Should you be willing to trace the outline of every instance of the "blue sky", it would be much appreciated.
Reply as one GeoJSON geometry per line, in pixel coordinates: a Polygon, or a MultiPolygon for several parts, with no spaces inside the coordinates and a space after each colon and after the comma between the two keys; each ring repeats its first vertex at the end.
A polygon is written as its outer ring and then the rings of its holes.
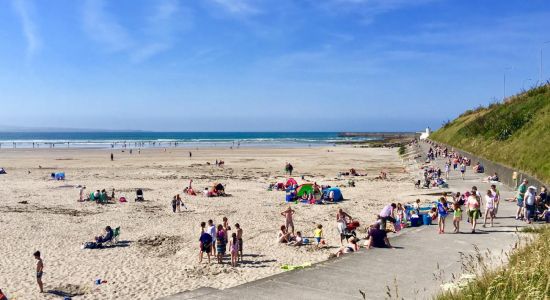
{"type": "MultiPolygon", "coordinates": [[[[536,83],[539,78],[539,52],[543,43],[550,40],[550,2],[542,0],[473,1],[425,0],[113,0],[0,0],[0,125],[180,131],[319,131],[419,130],[426,126],[436,127],[465,110],[503,98],[503,74],[507,74],[507,95],[536,83]]],[[[545,59],[544,78],[550,78],[550,42],[543,51],[545,59]]]]}

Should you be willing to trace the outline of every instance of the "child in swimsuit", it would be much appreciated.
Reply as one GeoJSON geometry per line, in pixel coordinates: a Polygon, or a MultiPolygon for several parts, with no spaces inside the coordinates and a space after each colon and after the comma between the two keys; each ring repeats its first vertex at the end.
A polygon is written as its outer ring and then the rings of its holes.
{"type": "Polygon", "coordinates": [[[239,249],[239,243],[237,239],[237,235],[236,233],[232,233],[232,237],[230,243],[231,263],[232,266],[235,267],[237,266],[238,255],[239,249]]]}
{"type": "Polygon", "coordinates": [[[223,256],[225,255],[226,249],[226,245],[225,232],[222,225],[220,224],[217,229],[216,240],[216,247],[217,253],[218,263],[223,263],[223,256]]]}
{"type": "Polygon", "coordinates": [[[462,218],[462,211],[461,207],[458,202],[454,202],[453,205],[453,211],[454,209],[453,215],[453,219],[454,233],[458,233],[459,232],[459,228],[460,222],[462,218]]]}

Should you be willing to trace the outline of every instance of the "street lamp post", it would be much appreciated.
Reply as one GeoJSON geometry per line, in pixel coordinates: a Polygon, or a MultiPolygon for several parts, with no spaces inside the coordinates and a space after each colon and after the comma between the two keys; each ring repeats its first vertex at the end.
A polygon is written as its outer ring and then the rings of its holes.
{"type": "Polygon", "coordinates": [[[540,49],[540,67],[539,72],[540,72],[539,76],[540,84],[543,84],[543,48],[547,45],[545,44],[550,44],[550,41],[547,41],[543,43],[540,49]]]}

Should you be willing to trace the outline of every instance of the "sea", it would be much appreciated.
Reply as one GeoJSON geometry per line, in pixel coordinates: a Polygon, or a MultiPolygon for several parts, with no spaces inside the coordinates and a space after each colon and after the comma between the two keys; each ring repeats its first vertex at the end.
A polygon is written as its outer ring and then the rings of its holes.
{"type": "Polygon", "coordinates": [[[355,142],[380,139],[376,135],[356,137],[344,136],[336,132],[148,132],[136,131],[134,132],[0,132],[0,149],[17,148],[150,148],[185,147],[189,148],[210,147],[225,147],[229,148],[252,147],[317,147],[349,142],[355,142]]]}

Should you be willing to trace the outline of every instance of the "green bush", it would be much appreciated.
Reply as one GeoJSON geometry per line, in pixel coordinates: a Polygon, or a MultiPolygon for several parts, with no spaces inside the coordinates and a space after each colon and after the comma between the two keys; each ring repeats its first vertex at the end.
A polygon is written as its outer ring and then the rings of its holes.
{"type": "Polygon", "coordinates": [[[539,229],[525,232],[532,232],[537,235],[534,240],[522,247],[517,248],[509,258],[508,265],[499,268],[495,270],[491,269],[488,262],[481,260],[477,269],[485,270],[485,272],[460,289],[448,291],[441,294],[436,297],[437,300],[480,299],[550,299],[550,226],[546,226],[539,229]]]}

